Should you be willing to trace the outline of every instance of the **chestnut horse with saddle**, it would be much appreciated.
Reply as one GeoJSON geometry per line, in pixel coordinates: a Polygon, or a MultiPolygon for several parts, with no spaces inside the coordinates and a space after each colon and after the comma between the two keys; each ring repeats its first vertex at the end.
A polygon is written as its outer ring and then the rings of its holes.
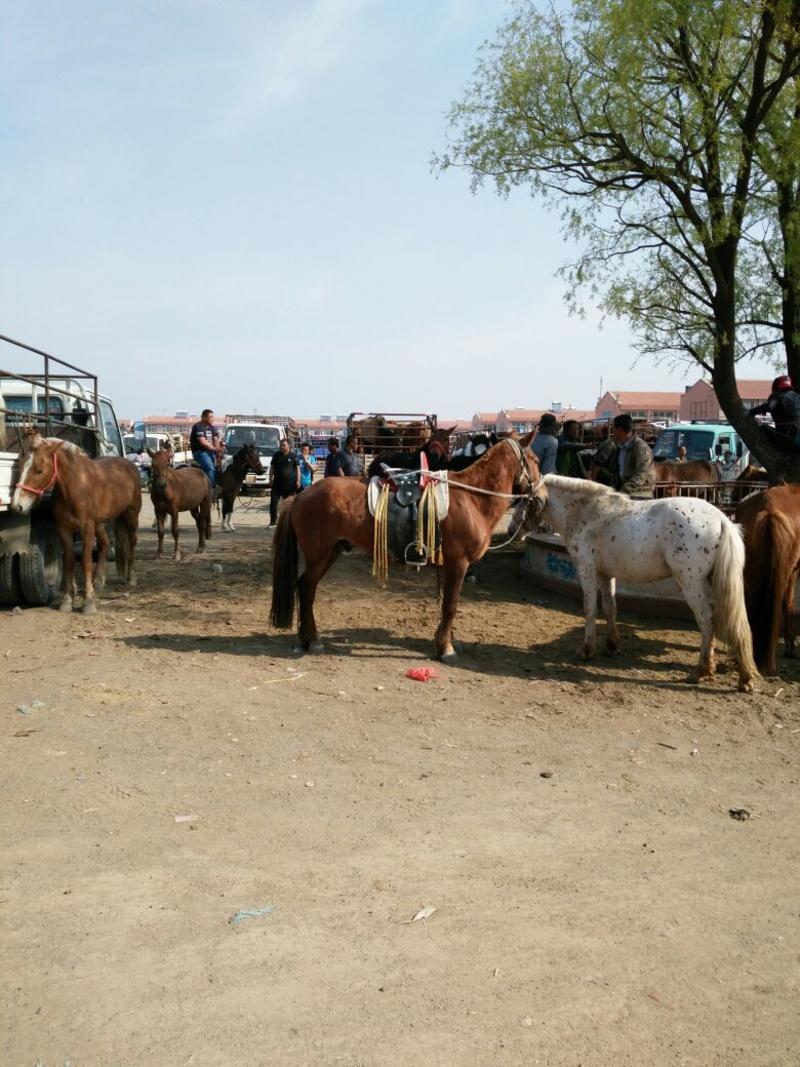
{"type": "Polygon", "coordinates": [[[43,495],[52,490],[52,513],[63,550],[63,594],[59,610],[71,612],[75,595],[74,576],[75,563],[74,534],[79,533],[82,540],[82,566],[84,578],[83,612],[96,613],[95,589],[102,589],[105,583],[109,539],[104,523],[113,521],[115,534],[115,558],[117,573],[128,584],[135,585],[134,557],[141,501],[140,477],[136,467],[127,460],[115,457],[90,458],[76,444],[57,438],[43,438],[36,432],[30,439],[28,452],[23,454],[22,469],[13,494],[12,509],[18,513],[26,513],[43,495]],[[98,546],[97,565],[93,570],[92,553],[96,536],[98,546]]]}
{"type": "MultiPolygon", "coordinates": [[[[314,603],[318,584],[342,552],[353,545],[372,555],[375,550],[375,524],[368,504],[368,486],[364,480],[353,478],[327,478],[282,505],[273,542],[273,583],[271,621],[277,628],[291,628],[296,603],[299,599],[299,638],[302,650],[322,650],[314,614],[314,603]],[[303,554],[305,569],[298,579],[299,550],[303,554]]],[[[442,617],[435,635],[435,654],[446,662],[454,659],[453,625],[463,581],[470,564],[482,558],[490,545],[493,530],[513,499],[527,499],[532,507],[541,508],[547,500],[536,457],[528,450],[533,433],[516,441],[508,439],[496,445],[465,471],[448,477],[449,509],[440,524],[443,579],[442,617]]]]}
{"type": "Polygon", "coordinates": [[[207,476],[201,469],[188,467],[174,470],[170,465],[171,453],[163,448],[156,452],[148,450],[152,463],[150,496],[155,510],[158,535],[157,557],[162,559],[166,515],[170,514],[172,535],[174,540],[174,557],[176,561],[182,558],[179,546],[179,512],[190,511],[196,523],[199,537],[197,552],[203,553],[206,539],[211,537],[211,486],[207,476]]]}
{"type": "Polygon", "coordinates": [[[736,519],[743,527],[746,548],[745,593],[748,616],[753,635],[754,655],[759,669],[766,675],[777,675],[777,651],[780,634],[783,630],[786,656],[793,657],[795,649],[793,622],[796,583],[800,575],[800,485],[792,484],[773,487],[749,497],[739,504],[736,511],[736,519]]]}

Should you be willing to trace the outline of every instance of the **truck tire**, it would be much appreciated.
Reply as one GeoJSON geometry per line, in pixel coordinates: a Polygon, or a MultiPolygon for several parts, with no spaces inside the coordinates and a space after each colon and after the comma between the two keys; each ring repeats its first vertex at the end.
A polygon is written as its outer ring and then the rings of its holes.
{"type": "Polygon", "coordinates": [[[31,606],[45,606],[58,596],[61,587],[63,571],[63,555],[60,541],[53,524],[47,521],[36,523],[31,530],[30,549],[28,553],[19,555],[19,574],[22,593],[25,601],[31,606]]]}
{"type": "Polygon", "coordinates": [[[21,605],[22,601],[22,595],[19,570],[18,557],[17,553],[8,553],[0,557],[0,603],[11,606],[21,605]]]}

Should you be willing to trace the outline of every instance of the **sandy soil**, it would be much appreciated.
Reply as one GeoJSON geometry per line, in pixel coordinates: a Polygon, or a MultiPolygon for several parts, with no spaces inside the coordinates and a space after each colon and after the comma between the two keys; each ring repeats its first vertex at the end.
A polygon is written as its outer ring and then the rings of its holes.
{"type": "Polygon", "coordinates": [[[513,550],[492,556],[465,592],[457,622],[463,661],[425,685],[405,678],[407,668],[427,663],[437,614],[432,575],[396,575],[385,593],[374,588],[363,556],[343,557],[322,587],[318,612],[328,654],[298,659],[291,638],[266,627],[270,557],[263,501],[240,512],[236,534],[215,533],[206,555],[175,563],[154,561],[154,534],[143,523],[139,588],[125,597],[112,580],[95,618],[38,609],[0,617],[3,763],[0,1008],[2,1063],[11,1067],[318,1064],[371,1065],[794,1065],[800,1062],[800,952],[798,750],[800,743],[800,671],[795,667],[751,696],[736,694],[732,672],[699,690],[684,681],[700,644],[697,633],[623,617],[624,655],[586,665],[574,658],[581,624],[575,606],[525,585],[513,550]],[[230,922],[237,911],[267,906],[275,911],[230,922]],[[423,907],[436,908],[427,920],[408,922],[423,907]],[[732,807],[752,812],[745,822],[730,817],[732,807]]]}

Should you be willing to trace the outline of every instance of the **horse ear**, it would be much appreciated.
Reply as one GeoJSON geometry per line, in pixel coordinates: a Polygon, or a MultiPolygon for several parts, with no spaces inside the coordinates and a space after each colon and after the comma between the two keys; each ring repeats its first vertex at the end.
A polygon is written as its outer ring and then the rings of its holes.
{"type": "Polygon", "coordinates": [[[148,447],[146,450],[151,459],[155,458],[155,453],[148,447]]]}
{"type": "Polygon", "coordinates": [[[518,443],[523,449],[528,448],[536,435],[536,431],[534,430],[527,434],[522,437],[518,439],[518,443]]]}
{"type": "Polygon", "coordinates": [[[28,430],[26,432],[28,448],[32,450],[40,446],[45,441],[38,430],[28,430]]]}

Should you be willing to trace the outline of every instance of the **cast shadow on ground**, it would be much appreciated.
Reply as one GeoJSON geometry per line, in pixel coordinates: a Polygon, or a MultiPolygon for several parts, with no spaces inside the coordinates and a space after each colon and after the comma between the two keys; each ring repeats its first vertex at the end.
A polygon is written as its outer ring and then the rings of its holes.
{"type": "MultiPolygon", "coordinates": [[[[583,626],[575,626],[547,642],[525,648],[493,642],[460,642],[459,657],[448,668],[469,673],[533,681],[538,680],[598,683],[627,682],[663,689],[686,690],[689,666],[694,664],[698,643],[679,641],[666,642],[656,634],[629,633],[622,627],[623,649],[621,656],[612,658],[600,653],[588,663],[576,655],[583,636],[583,626]],[[683,662],[657,659],[667,648],[683,655],[683,662]]],[[[130,647],[216,655],[267,656],[276,659],[298,659],[299,655],[296,634],[254,633],[248,636],[233,634],[199,635],[159,631],[149,634],[131,635],[116,639],[130,647]]],[[[412,665],[415,659],[432,660],[433,636],[419,637],[395,634],[383,628],[354,627],[329,631],[323,637],[324,655],[365,660],[398,660],[412,665]]],[[[727,681],[724,662],[721,666],[722,684],[727,681]]],[[[316,657],[308,655],[311,664],[316,657]]]]}

